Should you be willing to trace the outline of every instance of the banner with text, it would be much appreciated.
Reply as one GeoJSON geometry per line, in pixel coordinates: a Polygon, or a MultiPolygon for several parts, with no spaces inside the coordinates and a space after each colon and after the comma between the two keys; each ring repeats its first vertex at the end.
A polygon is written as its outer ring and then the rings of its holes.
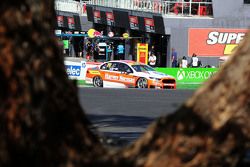
{"type": "Polygon", "coordinates": [[[66,72],[68,75],[69,79],[80,80],[85,80],[86,74],[87,69],[90,68],[99,66],[102,63],[100,62],[94,62],[78,61],[79,62],[65,60],[64,62],[66,70],[66,72]]]}
{"type": "Polygon", "coordinates": [[[176,78],[177,85],[178,83],[189,84],[199,84],[204,82],[210,78],[212,76],[218,71],[218,68],[156,68],[156,71],[162,72],[166,74],[170,75],[176,78]]]}
{"type": "Polygon", "coordinates": [[[217,57],[226,55],[230,55],[238,45],[245,35],[247,31],[247,29],[235,29],[215,28],[190,28],[188,34],[188,41],[189,45],[188,48],[188,54],[190,57],[194,53],[198,55],[199,56],[205,56],[210,57],[215,56],[217,57]]]}
{"type": "Polygon", "coordinates": [[[144,63],[144,64],[148,64],[148,44],[142,43],[137,43],[137,62],[144,63]]]}
{"type": "Polygon", "coordinates": [[[113,13],[111,12],[106,12],[107,25],[111,26],[115,26],[114,17],[113,13]]]}
{"type": "Polygon", "coordinates": [[[130,25],[130,29],[135,30],[139,30],[139,27],[138,18],[139,17],[130,15],[129,18],[130,25]]]}

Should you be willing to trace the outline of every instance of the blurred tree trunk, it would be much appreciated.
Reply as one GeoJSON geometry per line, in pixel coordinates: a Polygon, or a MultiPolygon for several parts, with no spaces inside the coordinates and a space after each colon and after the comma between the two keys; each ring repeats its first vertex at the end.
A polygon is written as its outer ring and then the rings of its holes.
{"type": "Polygon", "coordinates": [[[67,79],[67,75],[64,68],[62,52],[54,35],[55,22],[54,1],[45,0],[41,1],[35,0],[2,0],[0,7],[0,111],[0,166],[38,166],[45,167],[87,166],[154,167],[207,167],[236,166],[244,155],[249,146],[250,132],[249,115],[250,89],[249,85],[250,77],[250,38],[246,39],[226,65],[177,111],[171,115],[159,119],[150,126],[145,135],[132,145],[113,154],[103,148],[98,139],[89,129],[89,124],[79,103],[75,84],[67,79]]]}
{"type": "Polygon", "coordinates": [[[80,166],[91,163],[95,159],[96,164],[99,157],[105,153],[96,136],[93,135],[88,128],[89,124],[78,101],[76,85],[67,79],[63,59],[62,50],[54,33],[56,16],[54,10],[54,1],[48,0],[24,0],[20,1],[8,0],[2,0],[0,7],[0,93],[0,166],[39,166],[43,167],[70,166],[80,166]]]}

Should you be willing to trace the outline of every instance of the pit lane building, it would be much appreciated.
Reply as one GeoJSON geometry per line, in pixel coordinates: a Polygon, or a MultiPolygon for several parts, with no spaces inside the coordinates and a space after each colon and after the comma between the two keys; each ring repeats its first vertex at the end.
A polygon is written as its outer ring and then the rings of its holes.
{"type": "MultiPolygon", "coordinates": [[[[193,53],[197,54],[203,65],[208,65],[219,66],[219,57],[231,54],[240,41],[244,36],[250,24],[250,0],[172,0],[168,1],[162,0],[91,0],[83,3],[87,4],[84,9],[85,13],[83,13],[83,6],[78,13],[79,19],[79,24],[78,29],[85,31],[92,27],[106,35],[110,32],[114,32],[115,36],[122,36],[123,33],[128,33],[130,37],[136,37],[124,42],[126,50],[125,58],[128,59],[130,54],[135,55],[137,43],[149,43],[149,49],[154,46],[156,54],[158,58],[158,66],[163,67],[171,67],[171,47],[176,49],[179,59],[186,55],[189,61],[193,53]]],[[[57,12],[58,16],[69,15],[69,11],[64,11],[58,7],[57,12]]],[[[83,2],[78,2],[81,7],[83,2]]],[[[132,59],[138,59],[133,55],[132,59]]]]}

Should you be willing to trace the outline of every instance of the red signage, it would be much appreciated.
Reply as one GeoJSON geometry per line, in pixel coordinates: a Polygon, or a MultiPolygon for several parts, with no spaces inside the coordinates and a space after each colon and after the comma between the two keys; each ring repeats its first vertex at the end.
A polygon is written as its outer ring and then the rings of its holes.
{"type": "Polygon", "coordinates": [[[71,24],[75,24],[74,18],[72,17],[68,17],[68,23],[71,24]]]}
{"type": "Polygon", "coordinates": [[[69,29],[75,29],[75,22],[73,17],[68,17],[68,25],[69,29]]]}
{"type": "Polygon", "coordinates": [[[58,27],[63,27],[63,16],[57,16],[57,21],[58,27]]]}
{"type": "Polygon", "coordinates": [[[155,28],[154,21],[152,18],[144,18],[145,27],[145,31],[148,32],[155,32],[155,28]]]}
{"type": "Polygon", "coordinates": [[[212,57],[213,56],[219,57],[220,56],[227,55],[231,54],[238,45],[245,35],[247,31],[247,29],[232,29],[214,28],[210,28],[204,29],[200,28],[190,28],[189,31],[188,36],[189,34],[188,41],[189,45],[188,50],[188,55],[190,56],[194,53],[200,56],[212,57]]]}
{"type": "Polygon", "coordinates": [[[131,29],[135,30],[139,30],[138,17],[136,16],[129,16],[130,26],[131,29]]]}
{"type": "Polygon", "coordinates": [[[57,21],[63,22],[63,16],[57,16],[57,21]]]}
{"type": "Polygon", "coordinates": [[[93,14],[94,16],[94,23],[101,23],[101,16],[100,12],[101,11],[95,10],[93,14]]]}
{"type": "Polygon", "coordinates": [[[94,17],[99,18],[101,18],[100,13],[100,11],[94,11],[94,17]]]}
{"type": "Polygon", "coordinates": [[[107,25],[114,26],[114,16],[112,12],[106,12],[107,24],[107,25]]]}
{"type": "Polygon", "coordinates": [[[106,12],[107,20],[114,20],[114,17],[112,12],[106,12]]]}
{"type": "Polygon", "coordinates": [[[145,25],[154,26],[154,20],[150,18],[145,18],[144,17],[145,25]]]}

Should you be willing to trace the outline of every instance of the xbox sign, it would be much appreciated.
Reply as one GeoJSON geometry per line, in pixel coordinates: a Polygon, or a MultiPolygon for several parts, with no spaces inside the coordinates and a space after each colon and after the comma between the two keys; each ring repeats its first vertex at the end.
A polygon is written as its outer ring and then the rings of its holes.
{"type": "Polygon", "coordinates": [[[201,82],[210,78],[216,71],[212,71],[204,69],[197,69],[192,68],[188,69],[179,69],[177,72],[177,81],[185,81],[183,82],[187,81],[196,82],[201,82]]]}
{"type": "Polygon", "coordinates": [[[177,73],[177,80],[179,80],[179,81],[184,79],[185,77],[185,70],[184,72],[181,68],[177,73]]]}
{"type": "Polygon", "coordinates": [[[186,84],[194,84],[198,83],[198,84],[202,83],[214,75],[218,70],[218,68],[156,68],[156,71],[164,73],[171,76],[175,77],[177,84],[179,83],[186,84]]]}

